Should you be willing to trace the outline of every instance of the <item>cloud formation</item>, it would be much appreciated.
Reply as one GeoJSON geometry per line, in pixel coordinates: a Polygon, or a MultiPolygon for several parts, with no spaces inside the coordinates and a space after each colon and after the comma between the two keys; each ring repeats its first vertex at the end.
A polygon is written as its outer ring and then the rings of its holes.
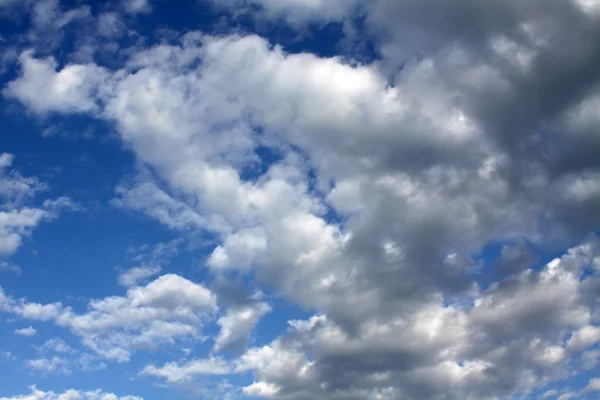
{"type": "Polygon", "coordinates": [[[58,394],[51,391],[47,392],[42,391],[31,385],[30,389],[31,393],[19,396],[9,397],[1,397],[0,400],[63,400],[70,399],[93,400],[105,400],[109,399],[120,400],[142,400],[142,398],[134,396],[124,396],[120,397],[110,393],[106,393],[99,390],[93,391],[80,391],[73,389],[68,390],[64,393],[58,394]]]}
{"type": "Polygon", "coordinates": [[[198,337],[203,321],[217,310],[216,298],[210,291],[201,285],[174,274],[167,274],[161,276],[144,286],[133,286],[128,288],[126,297],[114,296],[90,301],[86,313],[78,313],[60,303],[45,304],[33,303],[25,299],[14,299],[8,296],[0,289],[0,310],[14,314],[25,319],[39,321],[50,321],[60,327],[68,328],[81,339],[83,345],[87,347],[101,357],[118,362],[128,361],[132,352],[141,349],[154,349],[162,345],[174,344],[177,339],[198,337]]]}
{"type": "MultiPolygon", "coordinates": [[[[132,267],[118,277],[127,294],[89,301],[87,312],[78,313],[60,303],[37,304],[0,293],[0,309],[28,320],[49,321],[69,329],[101,357],[125,363],[137,349],[151,348],[189,338],[198,340],[206,319],[213,316],[219,328],[210,357],[149,364],[139,373],[173,384],[188,383],[207,375],[251,374],[254,381],[241,389],[242,395],[278,399],[482,399],[526,396],[540,390],[547,399],[584,397],[600,388],[594,379],[579,391],[545,390],[546,386],[598,366],[600,333],[596,299],[599,287],[600,165],[599,106],[600,13],[592,2],[535,0],[449,1],[322,1],[218,0],[225,9],[235,7],[273,21],[282,20],[297,29],[332,22],[342,24],[349,39],[356,33],[371,41],[378,59],[362,64],[343,56],[327,58],[305,52],[291,53],[259,36],[230,34],[215,36],[193,31],[152,46],[135,48],[121,67],[111,68],[95,62],[59,64],[55,58],[26,50],[19,55],[20,73],[2,92],[37,115],[85,115],[111,124],[142,167],[116,187],[112,206],[152,218],[182,236],[209,235],[215,240],[203,265],[216,283],[215,289],[162,270],[158,262],[132,267]],[[221,283],[239,277],[314,315],[289,321],[287,332],[257,346],[250,339],[260,320],[274,309],[263,296],[233,295],[221,283]],[[554,253],[561,248],[564,254],[540,266],[537,252],[554,253]],[[498,256],[490,255],[489,245],[500,247],[498,256]],[[357,18],[363,21],[359,33],[354,30],[357,18]]],[[[20,206],[40,185],[10,172],[0,187],[12,206],[0,224],[0,252],[11,254],[51,209],[20,206]]],[[[59,358],[33,360],[32,368],[50,370],[59,358]]],[[[123,2],[129,13],[148,10],[146,1],[123,2]]],[[[67,22],[85,15],[80,11],[57,18],[67,22]]],[[[13,158],[2,155],[0,165],[9,168],[13,158]]],[[[105,15],[106,33],[112,25],[105,15]]]]}

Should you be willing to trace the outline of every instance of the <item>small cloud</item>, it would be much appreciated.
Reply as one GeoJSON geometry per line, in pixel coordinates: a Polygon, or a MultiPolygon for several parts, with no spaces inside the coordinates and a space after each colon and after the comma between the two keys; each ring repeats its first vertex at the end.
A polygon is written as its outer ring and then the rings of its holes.
{"type": "Polygon", "coordinates": [[[55,356],[50,359],[40,358],[41,359],[27,360],[26,365],[30,368],[39,372],[43,374],[61,374],[68,375],[73,372],[66,366],[68,365],[67,361],[61,358],[55,356]]]}
{"type": "Polygon", "coordinates": [[[75,349],[70,346],[63,340],[59,338],[54,338],[46,341],[42,346],[36,347],[38,351],[43,353],[48,352],[63,353],[74,353],[75,349]]]}
{"type": "Polygon", "coordinates": [[[128,270],[121,274],[118,279],[119,284],[126,287],[135,286],[139,282],[151,277],[161,272],[160,266],[145,266],[141,267],[136,267],[128,270]]]}
{"type": "Polygon", "coordinates": [[[124,0],[123,5],[126,11],[127,12],[132,14],[145,13],[150,13],[152,10],[149,0],[124,0]]]}
{"type": "Polygon", "coordinates": [[[29,326],[29,327],[21,329],[18,329],[14,330],[14,333],[18,335],[23,336],[29,337],[34,336],[37,332],[37,330],[31,326],[29,326]]]}
{"type": "Polygon", "coordinates": [[[20,275],[22,271],[21,267],[18,266],[4,261],[0,261],[0,272],[11,272],[20,275]]]}

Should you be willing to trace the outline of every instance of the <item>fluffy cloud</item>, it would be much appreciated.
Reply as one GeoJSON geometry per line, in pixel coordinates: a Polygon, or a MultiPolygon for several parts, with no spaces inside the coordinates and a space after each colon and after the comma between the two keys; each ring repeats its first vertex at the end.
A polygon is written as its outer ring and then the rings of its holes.
{"type": "Polygon", "coordinates": [[[75,65],[65,67],[59,74],[55,74],[56,64],[53,59],[40,60],[33,58],[33,51],[28,51],[21,54],[20,59],[23,75],[27,79],[9,84],[2,94],[17,97],[36,112],[41,112],[49,108],[65,111],[78,110],[83,113],[95,110],[97,105],[89,99],[91,92],[97,90],[98,85],[103,79],[103,70],[98,68],[75,65]]]}
{"type": "MultiPolygon", "coordinates": [[[[434,399],[440,393],[446,393],[447,398],[489,398],[496,396],[500,398],[546,384],[551,379],[559,378],[567,365],[577,365],[582,349],[598,341],[593,335],[597,327],[591,326],[593,297],[588,296],[580,277],[599,249],[586,245],[573,249],[562,258],[552,261],[541,271],[526,270],[513,279],[476,294],[471,300],[449,306],[438,303],[422,304],[420,311],[403,318],[366,321],[351,335],[325,316],[317,316],[304,321],[291,321],[291,333],[264,347],[251,349],[239,359],[238,370],[253,370],[258,381],[245,389],[249,393],[259,393],[266,398],[309,398],[336,395],[343,399],[357,399],[365,397],[434,399]],[[565,342],[565,335],[572,337],[565,342]]],[[[587,279],[598,280],[596,276],[587,279]]]]}
{"type": "Polygon", "coordinates": [[[11,397],[1,397],[0,400],[66,400],[70,399],[93,400],[105,400],[109,399],[114,400],[143,400],[142,398],[134,396],[124,396],[120,397],[113,394],[104,392],[100,390],[92,391],[80,391],[73,389],[68,390],[62,394],[58,394],[51,391],[47,392],[42,391],[31,385],[30,389],[31,393],[23,395],[11,397]]]}
{"type": "Polygon", "coordinates": [[[59,357],[54,356],[50,359],[45,359],[43,358],[30,360],[26,361],[26,365],[33,370],[40,374],[44,375],[59,374],[69,375],[73,372],[67,367],[67,361],[59,357]]]}
{"type": "Polygon", "coordinates": [[[189,381],[199,376],[218,375],[225,375],[232,372],[229,364],[224,360],[217,358],[212,358],[204,360],[196,360],[181,364],[174,362],[166,364],[160,368],[153,365],[146,366],[140,373],[140,375],[152,376],[165,379],[169,383],[181,383],[189,381]]]}
{"type": "Polygon", "coordinates": [[[600,391],[600,379],[598,378],[591,378],[584,390],[584,393],[587,393],[600,391]]]}
{"type": "MultiPolygon", "coordinates": [[[[58,67],[54,59],[21,54],[22,72],[4,91],[36,113],[84,113],[113,122],[126,146],[157,175],[118,186],[114,205],[139,211],[180,232],[202,229],[214,234],[218,242],[206,264],[215,275],[243,274],[317,315],[291,324],[290,331],[267,346],[247,350],[235,363],[236,372],[253,372],[255,380],[243,393],[266,398],[396,399],[479,398],[516,396],[565,377],[566,364],[582,368],[592,359],[598,337],[595,299],[600,286],[592,266],[598,250],[595,237],[540,269],[533,269],[529,246],[550,250],[583,240],[600,224],[600,204],[597,121],[598,85],[598,16],[579,2],[491,1],[483,7],[468,1],[451,1],[441,6],[426,1],[318,2],[273,2],[255,1],[265,13],[294,22],[309,20],[344,20],[356,4],[363,14],[366,30],[382,59],[363,66],[341,58],[322,58],[308,53],[290,54],[258,37],[184,35],[177,44],[162,44],[133,53],[126,66],[116,72],[91,63],[58,67]],[[497,267],[504,275],[490,284],[480,256],[489,242],[504,244],[497,267]]],[[[89,313],[77,315],[60,307],[4,300],[7,308],[20,315],[42,315],[74,330],[90,348],[110,358],[125,360],[133,348],[198,334],[185,318],[200,321],[195,312],[217,312],[210,293],[176,275],[165,275],[144,286],[130,286],[126,296],[91,301],[89,313]],[[135,330],[134,334],[115,333],[115,329],[135,330]]],[[[221,327],[215,350],[245,341],[267,306],[233,305],[217,320],[221,327]]],[[[146,373],[176,380],[203,373],[207,360],[147,367],[146,373]]]]}
{"type": "Polygon", "coordinates": [[[69,345],[63,340],[59,338],[47,339],[41,346],[34,346],[38,353],[38,358],[24,361],[27,367],[45,375],[52,375],[56,374],[63,375],[69,375],[78,370],[88,372],[107,369],[107,365],[96,356],[74,348],[69,345]]]}
{"type": "MultiPolygon", "coordinates": [[[[76,209],[76,204],[66,197],[62,197],[55,200],[46,200],[38,207],[31,207],[24,204],[29,201],[40,191],[45,190],[47,186],[34,177],[23,177],[18,171],[11,169],[14,158],[12,154],[2,153],[0,159],[0,256],[7,256],[13,254],[21,245],[24,238],[30,235],[32,231],[40,222],[55,219],[61,210],[76,209]]],[[[19,273],[19,268],[4,261],[0,261],[0,270],[11,270],[19,273]]]]}
{"type": "Polygon", "coordinates": [[[125,9],[128,13],[134,13],[132,14],[141,13],[146,13],[151,12],[152,8],[149,0],[123,0],[123,5],[125,9]]]}
{"type": "Polygon", "coordinates": [[[126,297],[115,296],[89,301],[87,312],[79,314],[59,303],[49,304],[32,303],[24,299],[16,300],[7,296],[0,288],[0,309],[26,319],[44,321],[53,321],[57,326],[69,328],[75,335],[81,338],[82,344],[104,358],[121,362],[129,360],[131,353],[140,349],[152,349],[158,346],[174,343],[176,339],[189,338],[197,338],[205,319],[217,311],[216,298],[208,289],[177,275],[166,274],[143,286],[133,286],[128,288],[126,297]]]}
{"type": "Polygon", "coordinates": [[[135,267],[126,271],[119,276],[119,284],[126,287],[133,286],[139,281],[149,278],[160,273],[161,269],[159,266],[145,266],[141,267],[135,267]]]}
{"type": "Polygon", "coordinates": [[[30,326],[29,327],[21,329],[17,329],[13,332],[16,334],[22,336],[34,336],[37,332],[38,331],[34,328],[30,326]]]}
{"type": "Polygon", "coordinates": [[[246,346],[249,336],[261,318],[266,314],[271,311],[271,307],[267,303],[258,302],[255,304],[244,305],[229,309],[224,316],[220,317],[217,321],[221,328],[220,332],[215,341],[215,351],[220,351],[227,348],[242,348],[246,346]]]}
{"type": "Polygon", "coordinates": [[[117,197],[110,201],[114,206],[143,213],[157,220],[173,229],[184,231],[189,230],[198,230],[212,225],[216,225],[218,221],[212,223],[187,204],[172,197],[167,193],[159,188],[152,180],[144,176],[142,176],[129,185],[124,184],[117,187],[116,190],[117,197]]]}

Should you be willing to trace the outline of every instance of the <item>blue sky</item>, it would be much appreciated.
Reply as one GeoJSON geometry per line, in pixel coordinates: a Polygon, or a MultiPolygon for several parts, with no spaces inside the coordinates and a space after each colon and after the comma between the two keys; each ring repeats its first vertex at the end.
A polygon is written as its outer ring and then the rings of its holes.
{"type": "Polygon", "coordinates": [[[600,285],[600,75],[596,67],[600,54],[600,2],[593,0],[493,0],[488,2],[388,0],[184,0],[176,3],[163,0],[0,0],[0,400],[307,399],[357,400],[470,399],[596,399],[600,390],[600,317],[597,301],[600,285]]]}

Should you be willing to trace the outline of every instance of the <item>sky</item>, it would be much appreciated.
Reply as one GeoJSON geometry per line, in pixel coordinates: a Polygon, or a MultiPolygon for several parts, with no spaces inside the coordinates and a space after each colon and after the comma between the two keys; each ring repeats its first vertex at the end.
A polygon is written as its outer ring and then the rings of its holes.
{"type": "Polygon", "coordinates": [[[600,0],[0,0],[0,400],[167,400],[171,399],[384,400],[599,399],[600,393],[600,40],[600,0]]]}

